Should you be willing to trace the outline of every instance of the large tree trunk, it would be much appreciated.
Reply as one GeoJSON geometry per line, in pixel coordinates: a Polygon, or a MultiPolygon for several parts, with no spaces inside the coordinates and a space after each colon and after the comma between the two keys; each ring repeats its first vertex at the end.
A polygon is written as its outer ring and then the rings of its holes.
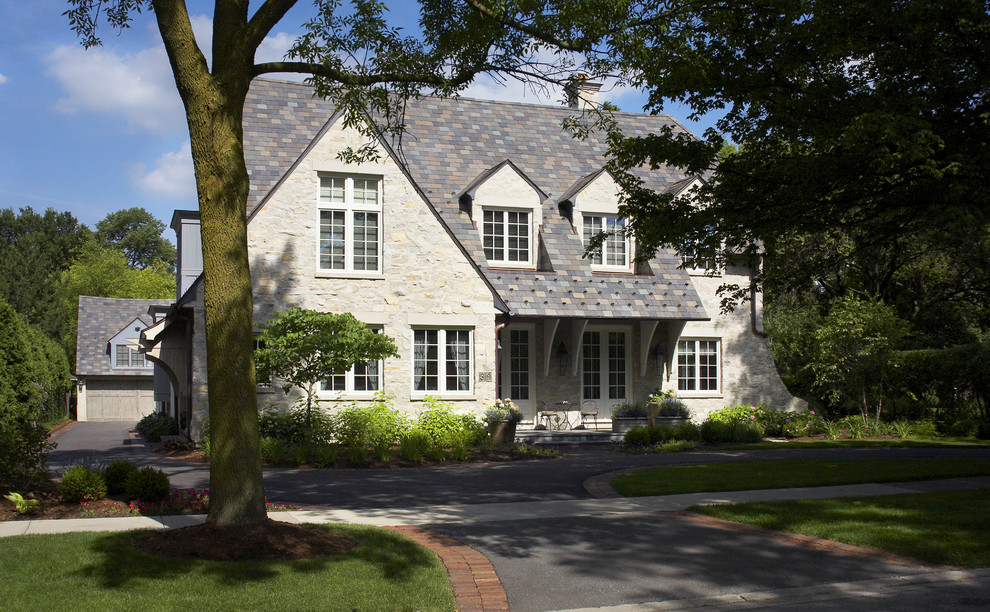
{"type": "Polygon", "coordinates": [[[209,522],[218,525],[257,523],[267,520],[261,465],[253,349],[253,306],[247,246],[246,209],[249,181],[243,151],[242,110],[251,78],[254,48],[241,35],[247,2],[235,2],[228,6],[219,6],[214,18],[213,74],[196,44],[183,1],[155,0],[154,7],[178,88],[186,110],[200,207],[204,273],[204,294],[210,429],[212,441],[209,522]]]}

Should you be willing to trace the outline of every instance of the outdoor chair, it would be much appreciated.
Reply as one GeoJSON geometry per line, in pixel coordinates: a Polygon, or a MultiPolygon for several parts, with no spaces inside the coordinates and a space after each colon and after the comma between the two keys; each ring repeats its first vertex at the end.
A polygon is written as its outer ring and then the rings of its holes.
{"type": "Polygon", "coordinates": [[[593,400],[585,400],[582,404],[580,413],[582,426],[586,429],[585,421],[590,418],[595,426],[595,430],[599,429],[597,423],[598,409],[597,402],[593,400]]]}

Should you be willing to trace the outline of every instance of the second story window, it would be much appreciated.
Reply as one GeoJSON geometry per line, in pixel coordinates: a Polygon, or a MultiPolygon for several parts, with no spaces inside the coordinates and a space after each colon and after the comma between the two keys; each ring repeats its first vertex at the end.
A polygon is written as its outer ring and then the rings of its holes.
{"type": "Polygon", "coordinates": [[[483,219],[482,236],[485,255],[489,263],[526,265],[530,262],[531,224],[531,216],[528,210],[492,209],[485,208],[483,212],[483,219]]]}
{"type": "Polygon", "coordinates": [[[353,272],[381,272],[381,210],[380,179],[371,177],[321,176],[319,199],[319,269],[326,271],[353,272]]]}
{"type": "Polygon", "coordinates": [[[132,348],[125,344],[119,344],[115,346],[115,368],[143,368],[150,367],[151,364],[145,359],[145,355],[136,349],[132,348]]]}
{"type": "Polygon", "coordinates": [[[589,256],[592,266],[603,268],[628,269],[630,264],[630,254],[629,241],[625,231],[625,219],[612,216],[586,214],[582,215],[582,232],[585,248],[589,247],[593,238],[604,231],[607,235],[601,247],[589,256]]]}

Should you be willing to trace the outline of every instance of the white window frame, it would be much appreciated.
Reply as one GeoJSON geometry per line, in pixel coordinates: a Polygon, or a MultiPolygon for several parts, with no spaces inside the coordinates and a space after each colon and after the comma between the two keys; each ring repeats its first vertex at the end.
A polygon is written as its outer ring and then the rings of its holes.
{"type": "MultiPolygon", "coordinates": [[[[678,339],[674,359],[674,365],[676,373],[676,386],[678,395],[697,397],[705,396],[712,397],[720,397],[722,393],[722,387],[723,361],[721,353],[721,338],[705,337],[683,337],[678,339]],[[702,366],[700,362],[700,345],[702,343],[714,343],[714,354],[716,373],[714,377],[715,388],[702,389],[702,381],[710,381],[712,377],[708,376],[702,376],[702,366]],[[693,364],[686,364],[682,366],[681,357],[693,356],[693,364]],[[693,368],[693,375],[689,377],[682,376],[682,368],[693,368]],[[693,389],[682,388],[682,382],[686,387],[688,382],[694,382],[693,389]]],[[[704,354],[711,356],[711,351],[704,354]]]]}
{"type": "Polygon", "coordinates": [[[532,414],[535,409],[537,391],[536,384],[536,369],[537,359],[535,351],[535,344],[536,332],[535,325],[527,324],[512,323],[499,333],[499,341],[501,345],[501,371],[499,380],[501,385],[499,396],[503,398],[509,398],[527,415],[532,414]],[[525,373],[528,381],[526,386],[529,398],[522,399],[512,392],[512,356],[511,352],[512,346],[511,338],[514,331],[523,331],[528,335],[526,348],[527,354],[527,371],[518,373],[525,373]]]}
{"type": "Polygon", "coordinates": [[[317,198],[318,206],[316,225],[317,239],[316,267],[318,276],[376,278],[381,277],[383,270],[383,236],[384,224],[382,184],[382,177],[370,175],[348,175],[332,173],[319,173],[317,198]],[[375,254],[377,267],[373,269],[355,269],[355,236],[356,216],[361,213],[376,213],[378,218],[376,247],[375,254]],[[323,227],[324,213],[343,213],[344,257],[343,268],[324,267],[323,257],[324,245],[323,227]],[[376,203],[355,202],[355,181],[372,181],[376,183],[376,203]],[[324,197],[324,189],[325,181],[343,180],[343,201],[336,202],[324,197]]]}
{"type": "MultiPolygon", "coordinates": [[[[474,356],[475,344],[474,327],[456,326],[417,326],[412,328],[411,385],[411,398],[415,400],[424,398],[428,396],[437,396],[441,398],[473,398],[475,386],[475,360],[474,356]],[[437,389],[417,389],[417,338],[420,332],[430,332],[437,331],[437,389]],[[467,375],[468,389],[451,389],[447,387],[447,368],[448,362],[447,355],[448,335],[462,333],[467,332],[468,348],[468,370],[467,375]]],[[[424,378],[428,373],[424,372],[424,378]]]]}
{"type": "Polygon", "coordinates": [[[580,361],[579,382],[582,401],[591,400],[598,402],[600,406],[607,407],[629,402],[631,397],[634,371],[632,361],[632,350],[633,334],[631,329],[623,326],[597,326],[589,326],[584,330],[584,334],[592,333],[599,334],[599,345],[601,352],[595,360],[596,368],[592,371],[600,376],[598,386],[601,397],[597,398],[585,397],[585,375],[588,371],[586,367],[585,343],[583,333],[581,340],[579,357],[580,361]],[[625,397],[619,398],[610,398],[610,392],[611,382],[608,375],[612,372],[609,361],[609,333],[622,333],[624,349],[622,357],[624,368],[623,374],[624,378],[623,392],[625,397]]]}
{"type": "Polygon", "coordinates": [[[481,236],[483,250],[487,261],[490,266],[499,267],[529,268],[533,266],[535,237],[534,232],[534,209],[526,207],[481,206],[481,222],[479,226],[479,232],[481,236]],[[510,225],[508,221],[508,215],[514,213],[523,213],[527,215],[527,219],[525,236],[527,241],[526,256],[525,260],[513,260],[506,257],[510,249],[509,242],[511,238],[508,232],[510,225]],[[503,215],[501,236],[503,243],[501,250],[501,257],[489,258],[485,245],[486,233],[486,217],[487,213],[499,213],[503,215]]]}
{"type": "Polygon", "coordinates": [[[125,343],[121,344],[113,344],[112,369],[127,370],[145,370],[152,369],[154,364],[149,360],[145,354],[125,343]],[[125,351],[124,355],[127,357],[127,365],[120,365],[119,362],[121,355],[121,350],[125,351]],[[135,355],[141,356],[141,365],[133,365],[135,361],[135,355]]]}
{"type": "MultiPolygon", "coordinates": [[[[589,258],[593,270],[631,272],[633,263],[633,241],[631,236],[624,231],[621,240],[616,240],[612,238],[618,234],[611,232],[602,245],[601,250],[596,254],[592,254],[589,258]],[[620,242],[624,249],[624,261],[620,264],[608,264],[609,247],[620,242]]],[[[614,213],[591,211],[580,211],[581,222],[579,232],[585,249],[589,248],[591,235],[596,235],[602,231],[608,232],[609,220],[613,220],[613,226],[620,225],[625,228],[628,220],[614,213]],[[600,219],[601,228],[588,228],[586,219],[590,217],[600,219]]]]}
{"type": "MultiPolygon", "coordinates": [[[[356,390],[355,385],[355,369],[357,365],[350,367],[346,373],[334,375],[336,377],[344,377],[344,389],[328,389],[324,387],[328,381],[320,381],[317,385],[317,397],[321,399],[337,399],[341,397],[355,399],[372,399],[380,391],[384,390],[384,360],[376,360],[375,364],[377,368],[378,388],[371,390],[356,390]]],[[[377,333],[384,333],[384,327],[369,325],[366,328],[377,333]]]]}

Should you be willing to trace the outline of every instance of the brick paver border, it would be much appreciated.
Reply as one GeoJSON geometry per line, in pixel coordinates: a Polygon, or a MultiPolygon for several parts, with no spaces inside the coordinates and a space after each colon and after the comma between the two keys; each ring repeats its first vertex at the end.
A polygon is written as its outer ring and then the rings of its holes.
{"type": "Polygon", "coordinates": [[[505,611],[509,609],[504,589],[489,560],[478,551],[461,543],[453,538],[426,530],[416,526],[392,526],[386,528],[394,531],[433,551],[440,558],[447,570],[454,593],[457,612],[474,612],[505,611]]]}

